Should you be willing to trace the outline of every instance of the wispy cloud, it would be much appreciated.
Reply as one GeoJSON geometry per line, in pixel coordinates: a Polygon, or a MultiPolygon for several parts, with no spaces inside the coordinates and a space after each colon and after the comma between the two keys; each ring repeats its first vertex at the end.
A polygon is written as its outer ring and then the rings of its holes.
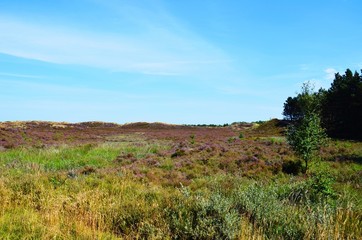
{"type": "Polygon", "coordinates": [[[35,79],[39,79],[44,78],[44,76],[34,75],[20,74],[5,72],[0,72],[0,76],[5,77],[13,77],[18,78],[35,79]]]}
{"type": "Polygon", "coordinates": [[[334,79],[335,77],[335,73],[339,72],[335,69],[330,67],[323,70],[324,71],[319,70],[319,76],[315,75],[317,76],[311,78],[307,78],[307,80],[299,84],[300,86],[301,87],[303,83],[310,82],[312,85],[313,83],[314,90],[317,90],[321,88],[327,89],[329,88],[331,83],[334,79]]]}
{"type": "Polygon", "coordinates": [[[230,61],[229,57],[219,49],[196,34],[188,31],[174,18],[164,11],[158,10],[154,13],[138,7],[133,7],[126,10],[112,9],[132,24],[128,28],[135,28],[133,32],[124,33],[121,31],[111,34],[103,32],[83,30],[72,26],[59,26],[22,20],[17,16],[0,16],[0,52],[11,55],[54,63],[65,64],[77,64],[107,69],[115,71],[137,72],[147,74],[174,75],[194,75],[207,73],[212,69],[226,69],[230,61]]]}
{"type": "Polygon", "coordinates": [[[93,101],[94,96],[100,97],[104,99],[117,99],[115,98],[130,100],[144,100],[157,98],[157,95],[153,94],[136,94],[128,93],[117,90],[108,90],[76,86],[68,86],[56,84],[44,83],[40,83],[25,81],[13,80],[9,80],[0,78],[0,87],[7,90],[16,89],[16,91],[25,90],[34,94],[42,94],[46,93],[52,95],[53,97],[58,96],[71,96],[87,98],[87,101],[90,97],[93,101]]]}
{"type": "Polygon", "coordinates": [[[335,76],[335,73],[339,72],[335,69],[333,68],[328,68],[324,70],[325,74],[326,72],[325,79],[329,80],[333,80],[335,76]]]}

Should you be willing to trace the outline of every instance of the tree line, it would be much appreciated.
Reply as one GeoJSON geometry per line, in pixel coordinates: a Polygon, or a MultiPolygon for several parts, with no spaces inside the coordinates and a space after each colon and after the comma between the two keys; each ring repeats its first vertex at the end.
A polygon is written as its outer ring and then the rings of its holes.
{"type": "MultiPolygon", "coordinates": [[[[301,122],[306,117],[310,115],[310,113],[317,114],[320,118],[322,126],[330,137],[347,139],[362,140],[362,69],[360,75],[356,70],[354,73],[348,68],[343,75],[336,73],[330,88],[326,90],[322,88],[315,92],[310,89],[303,91],[296,96],[292,97],[288,97],[284,104],[284,109],[283,114],[285,119],[295,123],[301,122]]],[[[310,84],[305,86],[310,88],[310,84]]]]}

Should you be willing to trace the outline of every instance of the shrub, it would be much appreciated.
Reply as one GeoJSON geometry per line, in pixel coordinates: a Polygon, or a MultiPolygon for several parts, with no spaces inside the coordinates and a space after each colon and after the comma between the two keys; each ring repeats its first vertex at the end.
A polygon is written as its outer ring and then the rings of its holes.
{"type": "Polygon", "coordinates": [[[320,171],[315,173],[308,179],[304,181],[301,181],[287,185],[281,186],[280,189],[283,189],[279,193],[279,198],[288,198],[289,201],[293,203],[304,204],[302,205],[308,206],[311,204],[327,204],[333,207],[336,197],[336,193],[332,186],[334,182],[334,178],[327,172],[320,171]]]}
{"type": "Polygon", "coordinates": [[[178,239],[235,239],[239,231],[240,219],[231,199],[225,197],[221,194],[217,192],[207,196],[205,193],[191,193],[188,188],[181,188],[181,195],[172,198],[168,204],[168,207],[165,209],[165,213],[173,238],[178,239]]]}
{"type": "Polygon", "coordinates": [[[334,182],[334,179],[330,173],[323,171],[319,171],[315,173],[314,173],[310,179],[309,180],[309,185],[311,192],[311,200],[314,202],[328,201],[333,200],[336,196],[336,194],[332,186],[334,182]]]}
{"type": "Polygon", "coordinates": [[[239,134],[239,139],[243,139],[244,137],[243,133],[241,131],[239,134]]]}
{"type": "Polygon", "coordinates": [[[303,225],[298,218],[298,212],[294,211],[291,206],[284,204],[278,197],[278,188],[271,186],[263,186],[256,184],[251,184],[245,189],[242,187],[236,191],[235,196],[238,207],[242,212],[249,216],[250,221],[257,226],[262,228],[268,239],[303,239],[306,231],[306,226],[303,225]]]}
{"type": "Polygon", "coordinates": [[[229,144],[230,144],[236,141],[236,137],[229,137],[227,141],[229,144]]]}

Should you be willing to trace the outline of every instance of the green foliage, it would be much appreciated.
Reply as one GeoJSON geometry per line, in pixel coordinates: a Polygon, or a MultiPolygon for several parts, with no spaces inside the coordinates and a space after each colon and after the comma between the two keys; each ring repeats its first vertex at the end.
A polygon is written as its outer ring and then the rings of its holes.
{"type": "Polygon", "coordinates": [[[239,139],[243,139],[244,137],[244,135],[241,131],[239,134],[239,139]]]}
{"type": "Polygon", "coordinates": [[[313,204],[325,204],[331,207],[334,207],[336,202],[335,201],[337,195],[333,187],[335,181],[331,174],[325,171],[320,171],[313,173],[311,177],[305,181],[294,184],[288,186],[288,190],[283,194],[293,203],[302,204],[306,206],[313,204]]]}
{"type": "Polygon", "coordinates": [[[257,184],[251,184],[245,189],[241,188],[236,192],[236,196],[239,208],[250,216],[250,220],[256,224],[259,224],[264,229],[268,239],[277,239],[281,238],[286,239],[303,239],[307,230],[305,225],[302,224],[297,217],[298,213],[297,209],[293,209],[293,207],[285,204],[279,199],[278,188],[273,186],[268,187],[257,184]]]}
{"type": "Polygon", "coordinates": [[[335,78],[331,86],[328,90],[321,89],[317,92],[313,92],[309,84],[304,84],[302,93],[301,93],[294,97],[288,97],[284,105],[283,114],[286,120],[289,120],[293,122],[300,121],[308,113],[313,112],[321,115],[323,125],[326,129],[329,135],[333,137],[349,139],[362,139],[362,128],[361,124],[362,120],[362,76],[357,72],[353,73],[350,69],[347,69],[344,75],[340,75],[339,73],[335,74],[335,78]]]}
{"type": "Polygon", "coordinates": [[[337,196],[332,186],[335,181],[334,177],[329,173],[325,171],[319,171],[315,173],[314,173],[309,181],[309,185],[311,190],[311,200],[315,202],[318,201],[322,201],[326,200],[333,199],[337,196]]]}
{"type": "Polygon", "coordinates": [[[307,114],[314,113],[318,114],[321,112],[323,100],[325,95],[325,91],[321,88],[318,92],[314,92],[314,89],[310,82],[308,82],[303,84],[302,88],[302,92],[295,97],[288,97],[284,105],[283,115],[284,115],[286,120],[290,120],[293,122],[299,121],[304,118],[307,114]]]}
{"type": "Polygon", "coordinates": [[[326,95],[323,107],[323,121],[328,132],[332,137],[355,139],[362,139],[362,128],[361,124],[362,120],[362,76],[357,71],[353,74],[351,70],[347,69],[344,75],[337,73],[331,86],[326,93],[326,95]]]}
{"type": "Polygon", "coordinates": [[[313,93],[313,89],[310,87],[309,83],[303,85],[301,94],[299,94],[303,104],[303,116],[296,122],[288,127],[287,132],[287,142],[298,156],[302,158],[305,163],[305,172],[308,168],[308,162],[314,158],[316,153],[326,142],[327,137],[324,130],[321,126],[321,122],[319,114],[318,100],[313,93]]]}
{"type": "MultiPolygon", "coordinates": [[[[324,172],[320,175],[316,175],[305,181],[295,181],[292,179],[287,183],[276,182],[275,184],[263,185],[259,183],[250,184],[246,186],[241,186],[235,193],[235,199],[238,208],[248,216],[253,223],[263,229],[266,239],[333,239],[333,236],[341,239],[350,238],[350,226],[356,230],[362,226],[362,222],[358,220],[361,216],[354,216],[353,210],[359,212],[358,207],[347,208],[343,207],[347,202],[343,198],[337,199],[332,188],[332,181],[325,177],[324,172]],[[336,233],[341,234],[337,237],[336,233]],[[351,216],[354,220],[349,219],[351,216]],[[341,221],[342,217],[345,220],[341,221]]],[[[359,230],[355,234],[360,235],[359,230]]],[[[358,239],[360,237],[354,236],[358,239]]]]}
{"type": "Polygon", "coordinates": [[[326,143],[326,135],[324,130],[321,126],[320,119],[318,115],[313,113],[306,116],[301,120],[299,124],[293,125],[288,128],[287,133],[287,140],[289,144],[298,156],[300,156],[305,163],[305,172],[308,168],[308,162],[312,160],[315,156],[316,152],[326,143]]]}
{"type": "Polygon", "coordinates": [[[239,229],[240,218],[238,213],[234,207],[232,200],[223,196],[221,193],[216,192],[208,196],[203,193],[191,193],[189,189],[185,188],[181,188],[181,195],[173,197],[165,210],[166,216],[169,223],[170,229],[175,239],[235,239],[238,233],[239,229]]]}

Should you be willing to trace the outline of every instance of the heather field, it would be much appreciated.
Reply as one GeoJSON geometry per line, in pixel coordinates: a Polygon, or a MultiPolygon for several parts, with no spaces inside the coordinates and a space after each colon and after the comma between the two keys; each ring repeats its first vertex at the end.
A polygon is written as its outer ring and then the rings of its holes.
{"type": "Polygon", "coordinates": [[[184,126],[155,123],[137,123],[124,125],[96,122],[74,124],[43,122],[0,122],[0,239],[362,239],[362,142],[355,141],[331,140],[320,151],[317,158],[312,161],[307,172],[303,173],[303,165],[293,153],[287,143],[284,134],[286,122],[274,119],[266,122],[256,123],[238,123],[222,126],[184,126]]]}

